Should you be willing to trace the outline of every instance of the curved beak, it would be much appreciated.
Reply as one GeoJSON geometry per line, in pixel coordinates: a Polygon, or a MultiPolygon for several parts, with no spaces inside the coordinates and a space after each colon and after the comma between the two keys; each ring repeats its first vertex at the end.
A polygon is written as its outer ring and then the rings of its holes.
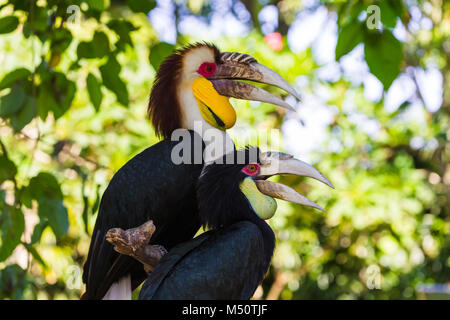
{"type": "Polygon", "coordinates": [[[275,86],[280,88],[289,93],[300,100],[300,94],[277,73],[269,68],[259,63],[252,57],[246,54],[225,52],[220,57],[221,62],[218,64],[214,75],[208,78],[212,82],[214,87],[220,95],[241,99],[265,102],[277,105],[291,110],[295,110],[293,107],[281,99],[267,91],[245,82],[235,81],[236,80],[248,80],[275,86]]]}
{"type": "Polygon", "coordinates": [[[255,182],[260,192],[266,195],[276,198],[304,205],[316,208],[325,212],[323,208],[318,205],[288,186],[270,181],[265,180],[265,179],[274,175],[283,174],[292,174],[300,176],[307,176],[322,182],[334,189],[334,187],[329,180],[325,177],[316,169],[310,165],[300,160],[294,158],[290,155],[285,153],[271,152],[260,153],[260,170],[255,182]]]}

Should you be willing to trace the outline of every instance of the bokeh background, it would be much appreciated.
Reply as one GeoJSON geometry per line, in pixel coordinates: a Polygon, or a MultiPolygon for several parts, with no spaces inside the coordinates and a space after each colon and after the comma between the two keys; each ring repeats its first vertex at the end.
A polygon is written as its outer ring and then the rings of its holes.
{"type": "Polygon", "coordinates": [[[429,297],[428,291],[449,292],[450,274],[450,143],[449,115],[450,107],[450,2],[442,0],[354,0],[348,1],[240,0],[0,0],[0,299],[78,299],[82,291],[81,268],[86,257],[100,198],[113,174],[131,157],[158,141],[146,116],[146,106],[155,72],[162,60],[176,47],[195,41],[211,41],[223,50],[245,52],[280,73],[303,94],[301,103],[286,97],[299,111],[288,112],[272,105],[233,100],[238,114],[237,125],[230,132],[237,140],[242,132],[252,134],[255,144],[259,136],[272,129],[279,133],[277,147],[313,164],[334,183],[335,191],[310,179],[282,177],[283,181],[327,209],[326,215],[308,208],[279,201],[279,210],[270,223],[276,233],[277,245],[269,273],[253,299],[413,299],[429,297]]]}

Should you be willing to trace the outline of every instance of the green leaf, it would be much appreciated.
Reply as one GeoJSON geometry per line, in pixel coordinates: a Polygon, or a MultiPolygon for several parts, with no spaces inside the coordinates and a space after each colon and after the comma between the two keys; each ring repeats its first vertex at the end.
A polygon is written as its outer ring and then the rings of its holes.
{"type": "Polygon", "coordinates": [[[397,20],[397,16],[394,10],[389,3],[389,1],[383,1],[378,2],[380,9],[380,17],[381,21],[385,27],[391,28],[395,28],[397,20]]]}
{"type": "Polygon", "coordinates": [[[28,252],[32,255],[35,260],[39,262],[44,269],[47,269],[48,267],[47,265],[38,252],[35,247],[26,243],[23,243],[28,252]]]}
{"type": "Polygon", "coordinates": [[[78,45],[77,49],[77,53],[78,59],[87,58],[87,59],[94,58],[95,58],[92,54],[92,52],[90,42],[80,42],[78,45]]]}
{"type": "Polygon", "coordinates": [[[388,3],[390,7],[396,16],[401,18],[407,9],[407,8],[405,5],[404,1],[392,0],[387,0],[388,3]]]}
{"type": "Polygon", "coordinates": [[[352,21],[356,21],[358,17],[363,10],[365,10],[366,5],[361,1],[344,1],[340,7],[339,5],[338,16],[338,22],[339,26],[347,25],[348,23],[352,21]]]}
{"type": "Polygon", "coordinates": [[[7,205],[3,205],[1,212],[1,217],[0,232],[1,236],[0,257],[0,262],[6,260],[12,253],[16,247],[20,242],[21,235],[24,231],[25,227],[25,223],[23,214],[21,210],[17,208],[7,205]]]}
{"type": "Polygon", "coordinates": [[[51,33],[51,50],[53,54],[60,54],[64,52],[67,49],[71,42],[73,38],[71,33],[68,29],[64,29],[58,28],[51,33]]]}
{"type": "Polygon", "coordinates": [[[137,12],[148,13],[148,12],[156,7],[156,0],[127,0],[127,4],[130,8],[132,11],[137,12]]]}
{"type": "Polygon", "coordinates": [[[28,280],[27,272],[20,267],[20,266],[16,264],[7,265],[4,269],[0,270],[0,299],[2,300],[6,299],[17,300],[22,300],[24,291],[30,287],[31,281],[28,280]]]}
{"type": "Polygon", "coordinates": [[[20,203],[30,209],[32,208],[32,196],[29,188],[28,186],[26,187],[22,187],[19,191],[19,199],[20,203]]]}
{"type": "MultiPolygon", "coordinates": [[[[40,218],[40,223],[36,226],[32,236],[32,242],[38,242],[45,227],[49,225],[58,238],[67,233],[68,225],[69,227],[67,210],[63,204],[62,199],[62,194],[58,182],[54,176],[45,172],[40,172],[39,174],[31,179],[28,187],[22,189],[19,195],[19,199],[24,199],[31,203],[31,199],[35,199],[38,200],[39,207],[38,211],[40,218]]],[[[20,233],[17,241],[20,241],[20,235],[24,230],[20,231],[20,222],[18,219],[17,221],[7,216],[2,215],[2,219],[3,223],[10,221],[16,221],[15,224],[19,226],[15,230],[20,233]]],[[[2,210],[9,213],[15,208],[5,205],[2,210]]],[[[8,245],[8,250],[14,245],[10,243],[8,245]]]]}
{"type": "Polygon", "coordinates": [[[107,36],[104,32],[100,32],[96,31],[94,35],[92,42],[91,42],[94,54],[97,57],[103,57],[109,53],[110,51],[109,41],[107,36]]]}
{"type": "MultiPolygon", "coordinates": [[[[30,37],[33,34],[39,37],[42,43],[47,40],[50,34],[48,30],[50,26],[51,20],[49,16],[51,14],[51,10],[49,10],[46,7],[34,6],[33,15],[33,19],[27,19],[23,27],[23,33],[26,38],[30,37]]],[[[28,8],[26,11],[30,10],[28,8]]]]}
{"type": "Polygon", "coordinates": [[[93,74],[89,73],[89,74],[86,80],[87,87],[90,99],[96,111],[98,111],[100,107],[102,101],[103,95],[101,91],[101,85],[99,81],[93,74]]]}
{"type": "Polygon", "coordinates": [[[126,86],[119,76],[121,68],[120,64],[117,61],[114,56],[110,55],[108,60],[106,64],[100,67],[100,71],[103,79],[103,84],[116,95],[118,102],[127,107],[129,101],[128,100],[128,91],[126,86]]]}
{"type": "Polygon", "coordinates": [[[109,28],[115,32],[119,37],[119,39],[115,44],[116,47],[120,50],[124,50],[126,45],[128,45],[133,46],[132,39],[131,41],[130,33],[139,29],[133,26],[133,24],[126,20],[122,20],[114,19],[107,24],[109,28]]]}
{"type": "Polygon", "coordinates": [[[363,41],[362,31],[362,26],[361,22],[357,21],[352,21],[354,22],[349,23],[340,29],[336,46],[335,50],[336,62],[343,56],[347,54],[353,50],[357,45],[363,41]]]}
{"type": "Polygon", "coordinates": [[[150,62],[152,65],[155,71],[157,70],[164,59],[173,52],[175,46],[171,44],[163,42],[161,42],[151,48],[150,55],[150,62]]]}
{"type": "Polygon", "coordinates": [[[32,121],[32,120],[36,115],[37,108],[36,101],[35,99],[31,97],[27,97],[27,100],[24,106],[18,113],[14,114],[11,118],[11,123],[16,133],[22,130],[26,125],[32,121]]]}
{"type": "Polygon", "coordinates": [[[108,38],[104,32],[96,31],[92,40],[93,41],[87,42],[80,42],[77,48],[77,54],[79,59],[86,58],[86,59],[101,58],[109,54],[110,50],[109,42],[108,38]]]}
{"type": "Polygon", "coordinates": [[[67,233],[69,225],[67,209],[63,204],[62,200],[51,198],[43,197],[38,200],[39,206],[38,212],[41,219],[46,219],[49,225],[58,239],[67,233]]]}
{"type": "Polygon", "coordinates": [[[26,98],[26,94],[23,88],[19,86],[15,86],[11,89],[10,93],[0,98],[0,117],[5,118],[17,112],[21,109],[25,102],[26,98]]]}
{"type": "Polygon", "coordinates": [[[51,91],[49,87],[46,83],[42,83],[39,87],[38,89],[37,104],[37,112],[39,117],[40,117],[44,122],[47,117],[48,113],[57,103],[54,98],[53,96],[53,92],[51,91]]]}
{"type": "Polygon", "coordinates": [[[87,0],[88,5],[91,10],[102,11],[106,8],[105,7],[104,0],[87,0]]]}
{"type": "Polygon", "coordinates": [[[0,155],[0,185],[3,181],[8,180],[12,180],[15,176],[17,173],[17,169],[14,163],[10,160],[4,155],[0,155]]]}
{"type": "Polygon", "coordinates": [[[19,68],[10,72],[4,77],[0,83],[0,90],[10,87],[16,83],[20,80],[23,80],[29,78],[27,77],[31,75],[31,72],[27,69],[23,68],[19,68]]]}
{"type": "MultiPolygon", "coordinates": [[[[47,93],[51,93],[50,94],[52,98],[45,98],[49,100],[48,109],[52,111],[56,119],[60,118],[70,107],[76,92],[76,86],[74,82],[67,79],[63,73],[58,72],[53,74],[51,78],[45,83],[47,93]]],[[[39,103],[39,97],[38,95],[38,105],[39,103]]]]}
{"type": "Polygon", "coordinates": [[[389,30],[384,30],[383,33],[366,33],[364,40],[364,45],[365,59],[369,67],[370,72],[378,78],[382,83],[386,91],[387,90],[400,72],[403,56],[402,44],[392,34],[389,30]]]}
{"type": "Polygon", "coordinates": [[[52,174],[45,172],[40,172],[39,174],[31,179],[28,187],[30,191],[32,198],[38,200],[43,197],[51,198],[56,199],[62,199],[63,196],[59,185],[57,180],[52,174]]]}
{"type": "Polygon", "coordinates": [[[13,16],[9,16],[1,18],[0,19],[0,34],[4,34],[9,33],[15,30],[19,24],[19,20],[17,17],[13,16]]]}
{"type": "Polygon", "coordinates": [[[47,220],[46,219],[42,219],[34,228],[33,233],[31,239],[31,244],[34,244],[39,242],[41,238],[43,232],[45,228],[49,225],[47,220]]]}
{"type": "MultiPolygon", "coordinates": [[[[71,86],[70,93],[74,95],[75,91],[75,87],[72,82],[72,85],[68,84],[65,78],[65,74],[57,73],[47,67],[49,66],[41,62],[37,69],[37,73],[41,79],[41,84],[37,88],[37,114],[44,122],[49,112],[56,110],[59,114],[64,109],[59,105],[61,102],[61,94],[64,96],[66,92],[60,89],[67,89],[67,87],[71,86]],[[61,82],[63,87],[64,88],[59,88],[61,82]]],[[[68,98],[70,99],[70,95],[68,98]]]]}

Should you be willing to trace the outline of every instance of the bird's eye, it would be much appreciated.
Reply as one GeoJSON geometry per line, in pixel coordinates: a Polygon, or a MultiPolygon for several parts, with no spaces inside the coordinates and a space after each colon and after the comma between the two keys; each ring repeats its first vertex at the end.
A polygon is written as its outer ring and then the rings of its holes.
{"type": "Polygon", "coordinates": [[[216,65],[217,64],[213,63],[206,62],[201,65],[200,66],[197,71],[199,74],[205,77],[209,77],[213,75],[216,69],[216,65]]]}
{"type": "Polygon", "coordinates": [[[244,167],[241,171],[250,176],[254,176],[258,174],[259,172],[259,164],[255,163],[251,163],[244,167]]]}

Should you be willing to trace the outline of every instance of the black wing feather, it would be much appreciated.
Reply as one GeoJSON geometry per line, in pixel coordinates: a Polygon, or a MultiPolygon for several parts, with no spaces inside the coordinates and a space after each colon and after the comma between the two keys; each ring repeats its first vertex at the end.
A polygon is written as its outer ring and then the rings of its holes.
{"type": "MultiPolygon", "coordinates": [[[[132,276],[133,287],[139,285],[146,277],[142,264],[127,256],[119,255],[105,239],[105,234],[109,229],[118,227],[124,229],[134,228],[150,220],[154,222],[156,229],[150,243],[162,245],[169,250],[178,243],[191,239],[199,228],[200,224],[198,219],[195,186],[203,164],[174,164],[171,158],[172,149],[180,142],[176,141],[163,140],[137,155],[128,162],[114,175],[102,197],[87,260],[84,266],[83,280],[86,284],[87,299],[101,299],[106,293],[112,284],[128,274],[132,276]]],[[[190,141],[182,141],[189,143],[188,147],[194,150],[194,141],[199,138],[190,130],[190,141]]]]}
{"type": "Polygon", "coordinates": [[[265,258],[263,234],[257,225],[248,221],[242,221],[228,227],[213,231],[209,231],[187,242],[180,244],[172,249],[160,262],[145,282],[141,290],[139,300],[160,300],[173,299],[177,300],[208,299],[250,299],[265,274],[260,272],[266,264],[265,258]]]}

